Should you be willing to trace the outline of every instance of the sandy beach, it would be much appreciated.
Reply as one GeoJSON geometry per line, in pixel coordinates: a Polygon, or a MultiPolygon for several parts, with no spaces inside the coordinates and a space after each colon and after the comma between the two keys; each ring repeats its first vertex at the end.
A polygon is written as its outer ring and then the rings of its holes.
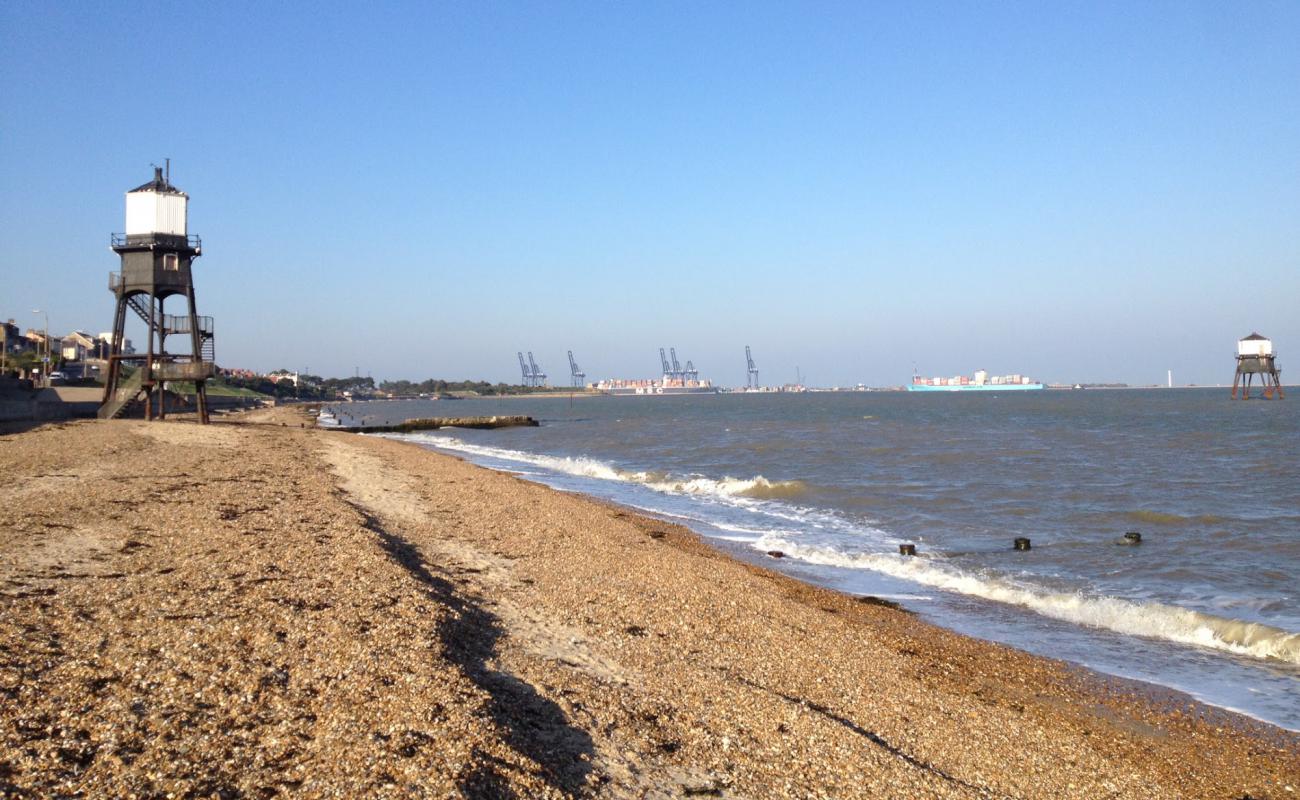
{"type": "Polygon", "coordinates": [[[903,610],[805,585],[757,566],[728,558],[680,527],[394,441],[313,429],[300,409],[287,408],[233,416],[213,423],[119,421],[53,424],[0,436],[0,795],[19,797],[260,797],[285,796],[1019,798],[1289,798],[1300,796],[1300,736],[1232,714],[934,627],[903,610]]]}

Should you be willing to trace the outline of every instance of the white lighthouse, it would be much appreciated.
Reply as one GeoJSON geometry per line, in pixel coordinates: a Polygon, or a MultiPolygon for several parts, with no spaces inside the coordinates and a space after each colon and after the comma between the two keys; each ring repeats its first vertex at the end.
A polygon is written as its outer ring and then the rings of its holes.
{"type": "Polygon", "coordinates": [[[1280,380],[1280,372],[1276,366],[1273,344],[1271,340],[1257,333],[1253,333],[1237,342],[1237,364],[1231,396],[1236,399],[1239,382],[1242,389],[1242,399],[1248,399],[1252,379],[1255,374],[1261,375],[1265,399],[1272,399],[1275,392],[1278,400],[1284,396],[1280,380]]]}

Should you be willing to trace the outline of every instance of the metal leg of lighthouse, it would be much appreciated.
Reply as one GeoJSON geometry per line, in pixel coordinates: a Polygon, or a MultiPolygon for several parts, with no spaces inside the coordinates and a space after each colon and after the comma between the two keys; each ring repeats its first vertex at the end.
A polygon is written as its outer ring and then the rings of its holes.
{"type": "MultiPolygon", "coordinates": [[[[203,333],[200,329],[193,286],[191,285],[186,293],[188,305],[189,325],[191,336],[191,345],[194,361],[201,361],[202,357],[203,333]]],[[[196,411],[200,424],[207,424],[209,420],[206,396],[206,380],[201,380],[195,381],[196,411]]]]}
{"type": "MultiPolygon", "coordinates": [[[[157,330],[158,340],[158,348],[157,355],[159,363],[166,365],[168,361],[166,353],[167,319],[165,312],[165,296],[159,296],[157,316],[158,324],[157,330]]],[[[166,381],[159,380],[157,385],[158,407],[158,419],[166,419],[167,385],[166,381]]]]}
{"type": "Polygon", "coordinates": [[[153,404],[154,398],[152,377],[153,369],[156,315],[156,300],[154,295],[150,292],[148,304],[149,311],[146,356],[143,368],[145,372],[143,378],[145,390],[145,419],[151,422],[154,417],[153,404]]]}
{"type": "Polygon", "coordinates": [[[115,395],[120,377],[121,363],[118,357],[121,353],[126,309],[126,300],[124,295],[119,295],[116,303],[108,363],[108,368],[102,405],[107,404],[115,395]]]}

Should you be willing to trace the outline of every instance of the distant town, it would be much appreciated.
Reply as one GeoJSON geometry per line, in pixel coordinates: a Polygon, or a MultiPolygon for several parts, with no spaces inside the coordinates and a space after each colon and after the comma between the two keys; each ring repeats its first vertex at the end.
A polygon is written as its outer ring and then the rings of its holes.
{"type": "MultiPolygon", "coordinates": [[[[268,400],[352,400],[406,397],[441,397],[523,394],[556,391],[550,385],[528,386],[468,380],[458,381],[430,379],[419,382],[404,380],[376,382],[371,376],[324,377],[286,369],[263,372],[247,369],[218,367],[214,389],[216,394],[259,395],[268,400]]],[[[12,318],[0,324],[0,374],[48,387],[66,386],[102,387],[111,351],[111,332],[92,334],[78,329],[64,335],[49,334],[43,329],[29,328],[24,331],[12,318]]],[[[130,355],[136,351],[128,338],[123,341],[120,353],[130,355]]]]}

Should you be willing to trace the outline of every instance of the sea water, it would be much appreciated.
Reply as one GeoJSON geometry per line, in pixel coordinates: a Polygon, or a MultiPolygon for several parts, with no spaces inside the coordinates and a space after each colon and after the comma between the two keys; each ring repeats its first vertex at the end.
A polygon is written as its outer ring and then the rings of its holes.
{"type": "Polygon", "coordinates": [[[1225,389],[942,394],[868,393],[739,394],[656,397],[506,398],[354,404],[344,408],[355,420],[378,423],[420,416],[530,414],[542,426],[491,431],[441,430],[398,437],[556,487],[606,498],[685,524],[724,548],[748,553],[797,578],[844,591],[892,598],[936,624],[1117,675],[1160,684],[1290,729],[1300,727],[1300,452],[1300,406],[1296,400],[1231,402],[1225,389]],[[1141,545],[1122,545],[1126,531],[1140,531],[1141,545]],[[899,543],[915,543],[916,557],[900,556],[899,543]],[[1013,550],[1016,537],[1031,538],[1030,551],[1013,550]],[[782,551],[784,559],[765,559],[766,551],[782,551]]]}

